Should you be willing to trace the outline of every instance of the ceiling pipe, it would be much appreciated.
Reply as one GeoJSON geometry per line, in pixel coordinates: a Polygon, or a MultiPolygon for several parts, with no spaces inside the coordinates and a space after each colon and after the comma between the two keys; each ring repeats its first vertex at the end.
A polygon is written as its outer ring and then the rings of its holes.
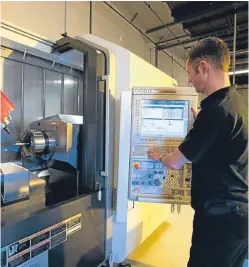
{"type": "Polygon", "coordinates": [[[237,22],[237,15],[235,12],[234,17],[234,32],[233,47],[233,84],[235,84],[235,69],[236,63],[235,65],[236,55],[236,44],[237,30],[237,26],[236,28],[237,22]]]}
{"type": "Polygon", "coordinates": [[[190,37],[190,36],[188,33],[187,35],[183,35],[178,37],[166,40],[158,41],[157,43],[158,45],[168,42],[175,41],[176,39],[180,40],[179,39],[190,37]]]}
{"type": "Polygon", "coordinates": [[[183,29],[185,29],[193,27],[197,25],[203,24],[205,23],[209,23],[211,19],[213,21],[218,20],[225,17],[230,15],[234,15],[235,13],[239,14],[237,13],[243,12],[248,10],[248,4],[247,2],[243,2],[241,1],[236,8],[236,10],[234,6],[233,7],[231,10],[225,11],[224,9],[224,12],[220,14],[215,15],[205,18],[201,19],[197,21],[192,21],[184,23],[183,24],[183,29]]]}
{"type": "Polygon", "coordinates": [[[92,34],[92,1],[90,1],[89,12],[89,33],[92,34]]]}
{"type": "MultiPolygon", "coordinates": [[[[169,44],[158,46],[159,51],[160,50],[167,49],[178,46],[182,44],[187,44],[192,43],[196,41],[198,41],[209,36],[204,35],[203,36],[192,38],[179,42],[176,43],[176,42],[169,44]]],[[[216,35],[211,35],[217,37],[223,37],[221,38],[225,41],[233,40],[233,36],[230,36],[224,37],[220,34],[214,34],[216,35]]],[[[243,38],[248,36],[248,34],[246,33],[239,35],[239,38],[243,38]]],[[[243,30],[239,29],[238,32],[243,30]]],[[[234,32],[234,31],[235,30],[231,31],[234,32]]],[[[237,29],[237,26],[236,27],[237,29]]]]}
{"type": "Polygon", "coordinates": [[[214,11],[207,13],[211,15],[203,18],[204,12],[201,12],[194,17],[192,13],[188,18],[183,18],[177,21],[176,20],[173,22],[157,26],[146,31],[146,34],[148,34],[161,30],[165,28],[168,28],[178,24],[183,24],[184,29],[189,28],[193,26],[205,23],[210,21],[211,18],[212,20],[219,19],[228,16],[228,15],[232,15],[236,12],[240,12],[245,11],[248,9],[248,3],[246,2],[239,2],[235,11],[234,4],[230,5],[231,6],[221,8],[215,12],[215,15],[211,16],[214,11]],[[221,12],[217,14],[216,15],[217,11],[221,12]]]}

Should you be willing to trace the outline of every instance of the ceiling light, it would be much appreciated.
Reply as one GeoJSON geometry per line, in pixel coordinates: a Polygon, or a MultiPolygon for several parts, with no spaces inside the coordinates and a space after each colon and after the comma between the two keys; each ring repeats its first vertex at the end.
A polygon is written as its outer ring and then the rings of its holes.
{"type": "MultiPolygon", "coordinates": [[[[249,73],[249,72],[248,68],[247,70],[243,70],[235,71],[235,75],[238,74],[240,74],[249,73]]],[[[233,75],[234,72],[229,72],[229,75],[233,75]]]]}

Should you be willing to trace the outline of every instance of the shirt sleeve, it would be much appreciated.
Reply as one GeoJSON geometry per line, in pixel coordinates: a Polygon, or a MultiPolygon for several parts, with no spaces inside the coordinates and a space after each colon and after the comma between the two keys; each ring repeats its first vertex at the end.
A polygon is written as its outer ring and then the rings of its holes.
{"type": "Polygon", "coordinates": [[[205,111],[201,110],[198,115],[193,125],[193,128],[189,132],[183,141],[178,147],[180,151],[190,162],[194,163],[198,162],[215,141],[219,133],[222,123],[223,119],[222,112],[218,109],[216,109],[209,113],[210,114],[205,114],[205,111]]]}

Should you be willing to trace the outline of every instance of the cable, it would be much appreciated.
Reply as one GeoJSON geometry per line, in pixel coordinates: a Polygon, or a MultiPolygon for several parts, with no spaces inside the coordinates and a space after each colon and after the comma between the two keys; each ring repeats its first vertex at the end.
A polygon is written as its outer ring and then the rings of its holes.
{"type": "Polygon", "coordinates": [[[67,22],[67,3],[65,0],[64,5],[64,33],[60,34],[65,37],[66,35],[67,37],[67,30],[66,32],[67,22]]]}
{"type": "MultiPolygon", "coordinates": [[[[124,16],[117,10],[110,5],[110,4],[105,1],[102,2],[105,4],[110,8],[117,14],[121,17],[132,26],[141,34],[157,47],[157,43],[156,43],[149,37],[133,24],[124,16]]],[[[184,67],[178,62],[174,59],[173,59],[175,63],[179,65],[181,68],[185,70],[185,67],[184,67]]],[[[172,58],[166,51],[162,50],[159,52],[162,52],[168,56],[168,57],[172,59],[172,58]]]]}
{"type": "Polygon", "coordinates": [[[235,63],[236,57],[236,46],[237,30],[237,15],[235,12],[234,17],[234,33],[233,48],[233,67],[232,65],[233,69],[233,86],[235,83],[235,73],[236,61],[235,63]]]}

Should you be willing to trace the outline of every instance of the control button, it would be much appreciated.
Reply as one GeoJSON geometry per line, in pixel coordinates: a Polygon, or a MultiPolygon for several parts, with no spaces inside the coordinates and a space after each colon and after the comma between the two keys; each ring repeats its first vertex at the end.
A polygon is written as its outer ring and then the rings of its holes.
{"type": "Polygon", "coordinates": [[[142,185],[144,185],[144,182],[141,182],[142,185]]]}
{"type": "Polygon", "coordinates": [[[156,178],[155,182],[154,182],[156,186],[160,186],[161,185],[161,181],[157,179],[156,178]]]}
{"type": "Polygon", "coordinates": [[[134,168],[136,169],[140,169],[140,163],[136,162],[135,164],[134,162],[134,168]]]}
{"type": "Polygon", "coordinates": [[[154,171],[154,174],[157,174],[157,171],[154,171]]]}
{"type": "Polygon", "coordinates": [[[141,183],[138,181],[135,183],[138,185],[141,183]]]}
{"type": "Polygon", "coordinates": [[[136,181],[132,181],[132,184],[135,185],[136,185],[136,181]]]}
{"type": "Polygon", "coordinates": [[[151,179],[149,182],[149,185],[153,185],[153,181],[151,179]]]}

